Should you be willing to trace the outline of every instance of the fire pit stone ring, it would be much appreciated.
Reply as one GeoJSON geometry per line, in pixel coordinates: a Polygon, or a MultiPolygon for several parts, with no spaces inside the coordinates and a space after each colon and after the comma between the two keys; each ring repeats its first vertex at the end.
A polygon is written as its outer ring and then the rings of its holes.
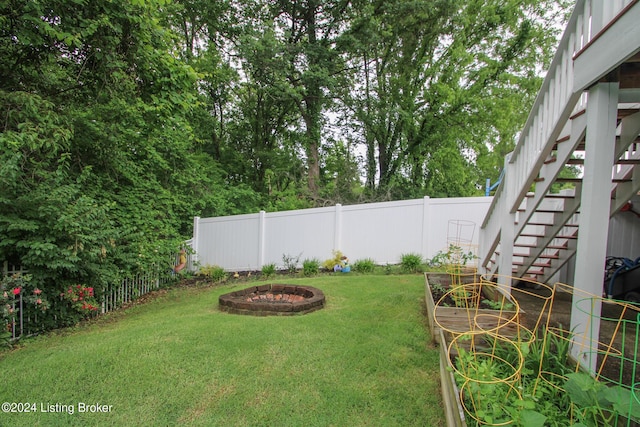
{"type": "Polygon", "coordinates": [[[305,314],[323,308],[325,303],[324,293],[319,289],[312,287],[281,284],[254,286],[237,291],[221,295],[219,299],[219,306],[220,310],[235,314],[242,314],[258,316],[279,315],[290,315],[305,314]]]}

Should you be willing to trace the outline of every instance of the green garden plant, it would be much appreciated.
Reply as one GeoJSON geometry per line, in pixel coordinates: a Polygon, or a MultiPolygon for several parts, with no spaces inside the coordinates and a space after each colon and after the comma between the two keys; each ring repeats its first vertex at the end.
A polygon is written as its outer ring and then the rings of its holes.
{"type": "Polygon", "coordinates": [[[332,251],[332,257],[322,262],[322,266],[324,270],[331,272],[334,270],[334,266],[340,264],[344,255],[341,251],[337,250],[333,250],[335,251],[332,251]]]}
{"type": "MultiPolygon", "coordinates": [[[[547,419],[546,415],[540,411],[536,404],[540,397],[544,402],[548,397],[542,396],[534,397],[529,390],[499,380],[513,375],[513,367],[517,365],[517,352],[512,351],[505,355],[506,346],[501,348],[497,345],[489,358],[477,358],[474,353],[460,348],[456,361],[457,368],[456,379],[459,387],[466,385],[464,392],[466,410],[473,410],[467,422],[469,426],[484,425],[508,425],[534,427],[543,427],[547,419]],[[458,372],[464,372],[465,377],[461,376],[458,372]]],[[[568,427],[570,424],[559,424],[568,427]]]]}
{"type": "MultiPolygon", "coordinates": [[[[0,343],[10,344],[13,329],[19,326],[19,317],[25,318],[43,316],[51,306],[43,291],[33,284],[31,275],[20,273],[4,276],[0,282],[0,343]]],[[[32,329],[27,329],[26,334],[33,333],[40,331],[32,329]]],[[[29,328],[30,324],[26,326],[29,328]]]]}
{"type": "Polygon", "coordinates": [[[319,273],[320,267],[320,262],[318,259],[312,258],[314,259],[305,259],[303,262],[303,275],[307,277],[316,275],[319,273]]]}
{"type": "Polygon", "coordinates": [[[290,273],[292,274],[296,272],[297,270],[300,258],[302,256],[302,252],[296,256],[287,254],[283,254],[282,257],[283,262],[285,270],[290,273]]]}
{"type": "Polygon", "coordinates": [[[276,271],[276,264],[274,263],[271,263],[264,265],[261,270],[262,276],[264,279],[268,279],[275,275],[276,271]]]}
{"type": "Polygon", "coordinates": [[[560,329],[551,333],[547,333],[535,340],[523,334],[520,343],[508,344],[487,336],[484,354],[492,357],[478,357],[474,352],[459,348],[456,360],[456,381],[459,387],[465,386],[463,393],[467,410],[473,409],[468,425],[502,425],[577,427],[616,426],[625,416],[640,421],[640,403],[636,402],[629,389],[616,385],[608,385],[583,372],[576,372],[575,367],[569,360],[569,349],[572,334],[560,329]],[[513,385],[499,380],[511,374],[514,366],[519,366],[521,356],[523,362],[518,380],[513,385]]]}
{"type": "Polygon", "coordinates": [[[460,348],[456,360],[458,372],[464,372],[465,377],[459,377],[458,386],[467,385],[464,394],[467,409],[473,408],[472,418],[479,420],[481,424],[498,425],[511,421],[511,415],[508,408],[513,407],[515,399],[509,399],[511,389],[508,384],[499,382],[494,379],[509,376],[510,372],[505,372],[508,363],[499,363],[497,358],[487,358],[479,360],[474,353],[460,348]],[[482,399],[477,399],[478,395],[482,399]],[[467,378],[471,381],[466,382],[467,378]]]}
{"type": "Polygon", "coordinates": [[[574,372],[566,375],[567,379],[564,387],[569,397],[576,407],[576,413],[581,423],[573,427],[581,426],[596,427],[604,425],[617,425],[621,416],[629,416],[633,419],[640,421],[640,403],[632,396],[631,391],[618,385],[610,386],[594,379],[591,375],[581,372],[574,372]]]}
{"type": "Polygon", "coordinates": [[[417,273],[422,271],[423,267],[423,260],[421,254],[411,253],[406,253],[401,255],[401,267],[404,272],[409,273],[417,273]]]}
{"type": "Polygon", "coordinates": [[[389,275],[393,274],[394,270],[394,266],[390,264],[386,263],[388,264],[385,264],[384,269],[385,274],[389,275]]]}
{"type": "Polygon", "coordinates": [[[465,285],[453,285],[451,291],[451,296],[453,300],[456,307],[463,307],[468,308],[477,306],[477,299],[471,291],[469,291],[465,285]]]}
{"type": "Polygon", "coordinates": [[[375,269],[375,261],[369,258],[357,260],[353,263],[353,270],[359,273],[373,273],[375,269]]]}
{"type": "Polygon", "coordinates": [[[486,298],[481,301],[483,305],[489,308],[494,310],[498,310],[509,311],[514,309],[515,308],[514,304],[507,301],[503,299],[503,298],[498,301],[490,300],[492,299],[486,299],[486,298]]]}
{"type": "Polygon", "coordinates": [[[199,271],[201,275],[203,275],[209,279],[213,282],[220,282],[226,280],[227,274],[223,268],[219,266],[215,265],[208,265],[201,267],[199,271]]]}
{"type": "Polygon", "coordinates": [[[77,284],[78,285],[69,286],[65,292],[61,295],[63,299],[69,302],[73,308],[77,311],[84,317],[88,317],[92,314],[96,314],[99,309],[99,304],[96,300],[93,287],[85,286],[87,285],[77,284]]]}
{"type": "Polygon", "coordinates": [[[427,261],[427,265],[431,268],[436,269],[440,269],[453,264],[462,265],[466,265],[471,261],[478,257],[471,251],[464,251],[463,248],[451,243],[446,251],[438,251],[432,258],[427,261]]]}

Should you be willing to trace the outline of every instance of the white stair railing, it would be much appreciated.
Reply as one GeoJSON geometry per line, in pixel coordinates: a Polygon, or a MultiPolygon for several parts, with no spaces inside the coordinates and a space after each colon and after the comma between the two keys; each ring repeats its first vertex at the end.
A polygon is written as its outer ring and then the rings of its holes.
{"type": "MultiPolygon", "coordinates": [[[[571,131],[570,122],[571,118],[586,108],[587,98],[583,87],[574,89],[574,58],[582,53],[608,24],[639,0],[578,0],[570,18],[555,55],[514,150],[510,155],[505,166],[505,174],[501,184],[495,194],[480,231],[479,257],[481,267],[486,266],[491,260],[503,234],[517,236],[522,230],[522,226],[516,231],[505,233],[503,227],[515,227],[512,218],[524,201],[527,194],[563,132],[571,131]]],[[[544,195],[540,194],[529,204],[530,208],[519,219],[520,224],[528,221],[538,204],[542,202],[544,195]]],[[[511,244],[514,242],[502,242],[502,244],[511,244]]]]}

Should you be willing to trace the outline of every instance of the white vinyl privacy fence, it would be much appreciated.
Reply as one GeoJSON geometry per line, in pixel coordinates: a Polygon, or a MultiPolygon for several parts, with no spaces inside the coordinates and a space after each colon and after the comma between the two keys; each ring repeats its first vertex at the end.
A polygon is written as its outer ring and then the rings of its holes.
{"type": "Polygon", "coordinates": [[[478,228],[484,217],[491,202],[491,197],[481,197],[434,199],[426,197],[420,199],[346,206],[338,205],[330,207],[267,213],[263,211],[253,214],[208,218],[195,217],[192,244],[197,262],[200,266],[217,265],[228,271],[260,270],[262,266],[273,263],[280,268],[284,267],[283,256],[299,258],[301,264],[304,259],[317,259],[321,262],[332,257],[332,251],[339,250],[353,261],[368,258],[381,265],[399,263],[402,253],[418,253],[426,259],[447,248],[450,240],[471,246],[477,245],[478,228]]]}

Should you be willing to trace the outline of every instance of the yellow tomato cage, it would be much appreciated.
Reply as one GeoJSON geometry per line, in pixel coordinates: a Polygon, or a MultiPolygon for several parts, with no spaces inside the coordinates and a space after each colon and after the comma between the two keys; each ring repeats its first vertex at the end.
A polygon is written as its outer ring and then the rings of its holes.
{"type": "MultiPolygon", "coordinates": [[[[479,425],[509,425],[515,421],[507,416],[491,423],[486,420],[490,417],[481,417],[477,414],[489,405],[482,386],[502,387],[504,396],[517,400],[523,399],[523,369],[528,351],[536,340],[541,349],[566,349],[570,354],[564,355],[575,372],[587,372],[597,381],[622,387],[630,392],[620,396],[630,402],[618,402],[617,408],[629,408],[627,413],[615,414],[615,426],[631,426],[640,404],[640,386],[638,357],[640,314],[640,308],[624,301],[610,300],[602,296],[592,295],[561,282],[551,286],[528,279],[495,276],[481,276],[467,265],[451,263],[447,269],[451,279],[451,285],[446,294],[436,302],[434,320],[444,332],[449,359],[447,363],[456,376],[461,400],[466,414],[479,425]],[[589,324],[581,327],[581,332],[569,331],[551,320],[562,315],[566,316],[567,304],[588,314],[589,324]],[[451,307],[451,300],[458,310],[453,323],[439,319],[438,311],[451,307]],[[597,343],[589,339],[596,323],[607,323],[607,332],[602,332],[597,343]],[[619,367],[615,376],[604,368],[611,365],[619,367]],[[480,303],[490,300],[490,309],[482,308],[480,303]],[[478,371],[481,366],[492,366],[494,370],[478,371]],[[503,355],[506,348],[512,356],[507,361],[503,355]],[[497,282],[510,283],[518,286],[508,287],[497,282]],[[592,361],[586,367],[582,360],[592,361]],[[467,361],[467,365],[460,364],[461,360],[467,361]]],[[[552,387],[564,392],[563,386],[567,378],[544,369],[545,359],[551,356],[545,352],[539,356],[539,364],[536,377],[525,379],[529,383],[533,381],[533,394],[540,387],[552,387]]],[[[571,404],[567,411],[573,423],[578,417],[580,409],[571,404]]]]}

